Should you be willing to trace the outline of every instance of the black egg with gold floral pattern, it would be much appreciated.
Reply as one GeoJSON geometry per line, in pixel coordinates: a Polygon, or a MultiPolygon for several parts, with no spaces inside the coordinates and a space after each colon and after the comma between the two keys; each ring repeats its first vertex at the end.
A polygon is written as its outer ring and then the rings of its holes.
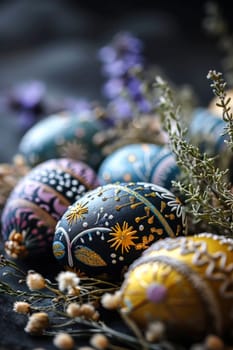
{"type": "Polygon", "coordinates": [[[53,252],[55,257],[61,263],[64,268],[74,270],[89,276],[101,276],[108,279],[121,280],[125,272],[133,261],[140,256],[142,252],[154,242],[161,238],[178,236],[186,234],[186,219],[184,209],[179,199],[174,196],[171,192],[164,188],[150,183],[138,182],[136,183],[118,183],[105,185],[88,192],[66,210],[56,227],[53,243],[53,252]]]}

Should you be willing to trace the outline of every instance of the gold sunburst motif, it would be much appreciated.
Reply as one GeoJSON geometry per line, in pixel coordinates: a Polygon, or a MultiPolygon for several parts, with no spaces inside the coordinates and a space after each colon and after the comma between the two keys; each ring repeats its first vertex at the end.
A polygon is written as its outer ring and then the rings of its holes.
{"type": "Polygon", "coordinates": [[[67,222],[68,220],[69,225],[73,223],[73,222],[77,222],[78,219],[82,219],[86,217],[84,215],[88,213],[88,207],[85,205],[88,203],[77,203],[71,208],[66,216],[67,222]]]}
{"type": "Polygon", "coordinates": [[[70,158],[79,161],[85,161],[87,158],[87,150],[85,146],[83,144],[76,141],[66,141],[58,150],[60,155],[65,158],[70,158]]]}
{"type": "Polygon", "coordinates": [[[118,223],[113,227],[111,227],[112,231],[114,231],[109,234],[114,237],[107,241],[112,243],[111,247],[115,247],[115,251],[116,250],[120,247],[121,247],[121,251],[123,255],[124,251],[128,252],[129,251],[131,246],[135,246],[135,243],[132,241],[138,238],[135,234],[137,231],[133,229],[133,226],[129,226],[129,224],[125,221],[124,220],[122,227],[121,229],[121,227],[119,223],[118,223]]]}

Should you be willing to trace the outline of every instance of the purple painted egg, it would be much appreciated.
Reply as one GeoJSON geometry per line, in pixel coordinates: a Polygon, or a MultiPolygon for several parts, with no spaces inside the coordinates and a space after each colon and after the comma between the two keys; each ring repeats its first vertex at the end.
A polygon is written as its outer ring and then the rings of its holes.
{"type": "Polygon", "coordinates": [[[5,252],[14,258],[22,258],[39,255],[51,252],[51,244],[57,222],[69,206],[81,197],[88,191],[98,186],[97,176],[94,170],[86,164],[82,162],[64,158],[46,161],[35,167],[16,185],[8,199],[2,213],[2,233],[5,244],[5,252]]]}
{"type": "Polygon", "coordinates": [[[88,276],[99,276],[109,279],[120,280],[130,264],[146,249],[154,242],[165,237],[174,237],[186,234],[186,219],[182,204],[171,192],[164,188],[150,183],[137,182],[139,183],[118,183],[105,185],[88,192],[66,210],[56,227],[53,245],[53,252],[55,257],[65,269],[72,269],[88,276]]]}

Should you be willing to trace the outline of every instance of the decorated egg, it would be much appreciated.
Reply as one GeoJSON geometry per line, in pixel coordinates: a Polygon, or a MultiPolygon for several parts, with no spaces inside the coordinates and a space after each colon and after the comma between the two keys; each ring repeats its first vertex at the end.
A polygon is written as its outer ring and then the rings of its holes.
{"type": "Polygon", "coordinates": [[[233,310],[233,239],[208,233],[203,233],[197,235],[184,237],[170,238],[158,241],[149,247],[147,251],[130,266],[121,287],[122,297],[121,312],[128,316],[144,329],[153,321],[162,321],[165,325],[167,337],[173,338],[199,340],[208,334],[222,335],[227,334],[232,334],[233,310]]]}
{"type": "Polygon", "coordinates": [[[226,124],[223,120],[217,117],[207,109],[203,108],[198,108],[193,112],[192,121],[190,127],[190,136],[192,141],[199,146],[201,152],[205,152],[214,155],[216,155],[226,150],[226,141],[225,143],[226,137],[224,135],[226,124]]]}
{"type": "MultiPolygon", "coordinates": [[[[208,108],[210,112],[211,113],[220,118],[224,117],[223,116],[223,108],[217,105],[220,101],[218,96],[217,98],[216,95],[210,102],[208,108]]],[[[231,108],[230,113],[232,113],[233,111],[233,89],[230,89],[226,90],[226,101],[229,97],[231,100],[228,106],[231,108]]]]}
{"type": "Polygon", "coordinates": [[[103,157],[101,152],[101,148],[96,145],[94,141],[94,135],[104,127],[102,125],[98,120],[94,118],[94,111],[86,110],[78,113],[72,112],[63,112],[49,116],[37,123],[24,134],[19,145],[19,151],[25,158],[29,165],[34,166],[37,164],[52,158],[59,158],[64,156],[78,160],[86,159],[89,165],[94,169],[98,167],[103,157]]]}
{"type": "Polygon", "coordinates": [[[93,169],[84,163],[75,161],[69,159],[61,158],[46,161],[35,167],[16,185],[8,199],[3,210],[2,217],[2,233],[5,244],[5,249],[8,254],[15,258],[24,258],[28,256],[37,256],[49,252],[52,257],[52,243],[55,227],[58,221],[69,205],[79,199],[85,192],[98,186],[97,176],[93,169]]]}
{"type": "Polygon", "coordinates": [[[118,183],[101,186],[87,193],[68,208],[57,225],[53,243],[53,254],[65,268],[76,270],[89,276],[100,276],[110,279],[120,280],[130,264],[146,249],[156,240],[166,237],[175,237],[186,233],[185,215],[181,202],[170,191],[154,184],[140,182],[136,183],[118,183]]]}
{"type": "Polygon", "coordinates": [[[98,176],[101,184],[113,183],[118,181],[123,182],[136,182],[140,181],[153,183],[171,190],[171,181],[174,180],[179,173],[179,169],[174,156],[172,152],[166,147],[150,144],[143,143],[141,144],[130,144],[118,149],[103,160],[98,171],[98,176]]]}

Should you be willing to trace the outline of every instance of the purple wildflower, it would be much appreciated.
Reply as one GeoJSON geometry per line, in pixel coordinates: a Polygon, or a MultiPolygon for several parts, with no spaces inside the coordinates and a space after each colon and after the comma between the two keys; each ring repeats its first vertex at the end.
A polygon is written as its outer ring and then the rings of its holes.
{"type": "Polygon", "coordinates": [[[153,108],[152,103],[142,96],[141,96],[139,100],[137,102],[138,109],[140,113],[146,114],[151,112],[153,108]]]}
{"type": "Polygon", "coordinates": [[[110,113],[116,122],[119,120],[127,120],[132,118],[133,111],[132,110],[132,106],[130,102],[126,99],[121,96],[116,99],[112,101],[109,105],[110,113]]]}
{"type": "Polygon", "coordinates": [[[142,41],[139,39],[135,37],[129,32],[120,32],[114,37],[113,44],[115,46],[116,50],[123,53],[128,52],[134,53],[136,54],[141,52],[143,48],[142,41]]]}
{"type": "Polygon", "coordinates": [[[133,99],[137,99],[142,93],[142,81],[135,77],[130,77],[128,80],[127,84],[128,90],[130,94],[133,99]]]}
{"type": "Polygon", "coordinates": [[[103,95],[110,100],[110,105],[111,117],[115,119],[113,123],[123,119],[128,120],[133,118],[133,109],[138,109],[138,113],[149,113],[151,110],[151,105],[144,94],[143,87],[144,81],[138,77],[137,72],[143,71],[144,60],[142,54],[142,42],[137,38],[128,32],[120,32],[115,36],[110,44],[102,48],[99,52],[99,58],[103,64],[102,71],[107,80],[103,87],[103,95]]]}
{"type": "Polygon", "coordinates": [[[103,74],[108,77],[120,77],[128,72],[130,68],[131,68],[137,65],[142,65],[142,58],[141,54],[142,48],[142,42],[137,38],[127,32],[119,33],[113,38],[113,40],[111,44],[100,49],[98,55],[99,59],[103,64],[103,74]]]}
{"type": "Polygon", "coordinates": [[[90,111],[92,108],[91,103],[85,99],[78,99],[70,97],[66,97],[62,103],[63,109],[66,110],[73,111],[79,113],[86,111],[90,111]]]}
{"type": "Polygon", "coordinates": [[[98,56],[101,62],[102,61],[104,63],[113,63],[111,62],[115,61],[117,54],[116,50],[113,47],[109,46],[104,46],[106,47],[102,47],[99,51],[98,56]]]}
{"type": "Polygon", "coordinates": [[[33,126],[36,123],[37,119],[34,113],[30,111],[23,111],[18,115],[19,125],[19,126],[21,130],[27,130],[33,126]]]}
{"type": "Polygon", "coordinates": [[[117,78],[115,79],[111,79],[107,81],[103,87],[103,92],[104,96],[105,96],[110,99],[113,99],[120,95],[123,90],[124,86],[123,80],[121,79],[117,79],[117,78]]]}
{"type": "Polygon", "coordinates": [[[38,81],[30,81],[32,82],[24,83],[18,85],[13,89],[12,93],[12,97],[15,102],[24,109],[32,109],[39,104],[44,96],[46,90],[45,86],[42,82],[38,81]]]}
{"type": "Polygon", "coordinates": [[[124,75],[125,74],[127,70],[123,60],[118,59],[110,63],[105,64],[102,71],[104,75],[111,78],[120,77],[124,75]]]}
{"type": "Polygon", "coordinates": [[[19,127],[24,132],[34,124],[41,118],[44,108],[44,101],[46,90],[45,85],[40,81],[31,81],[29,82],[24,82],[20,84],[14,86],[6,95],[6,99],[8,108],[10,108],[14,111],[18,113],[19,127]]]}

